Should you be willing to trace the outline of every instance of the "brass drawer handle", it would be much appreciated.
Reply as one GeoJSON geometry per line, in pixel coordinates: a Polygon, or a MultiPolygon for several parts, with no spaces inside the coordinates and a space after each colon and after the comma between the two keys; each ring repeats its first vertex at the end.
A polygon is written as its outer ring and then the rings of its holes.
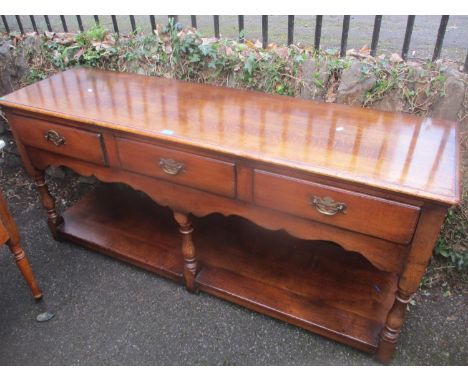
{"type": "Polygon", "coordinates": [[[48,130],[44,136],[44,137],[47,141],[55,145],[56,146],[61,146],[65,144],[66,142],[65,138],[58,133],[57,131],[53,130],[48,130]]]}
{"type": "Polygon", "coordinates": [[[310,204],[315,207],[318,212],[322,214],[331,216],[341,212],[343,214],[348,206],[344,203],[340,202],[336,202],[330,197],[326,197],[322,198],[314,196],[310,204]]]}
{"type": "Polygon", "coordinates": [[[172,175],[176,175],[185,168],[185,164],[178,162],[173,159],[167,158],[161,158],[159,162],[159,164],[161,168],[166,174],[172,175]]]}

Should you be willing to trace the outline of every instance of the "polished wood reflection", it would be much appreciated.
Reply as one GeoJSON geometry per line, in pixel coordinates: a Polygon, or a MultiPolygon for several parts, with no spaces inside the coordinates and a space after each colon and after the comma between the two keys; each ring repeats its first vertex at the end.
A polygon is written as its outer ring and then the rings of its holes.
{"type": "Polygon", "coordinates": [[[419,196],[450,204],[456,203],[459,199],[457,171],[458,155],[456,123],[445,121],[419,118],[399,113],[389,113],[334,104],[328,104],[254,92],[137,75],[80,68],[66,72],[24,88],[3,99],[1,104],[61,116],[71,115],[76,119],[120,130],[134,132],[146,136],[200,146],[226,154],[232,154],[265,162],[284,165],[303,170],[419,196]]]}

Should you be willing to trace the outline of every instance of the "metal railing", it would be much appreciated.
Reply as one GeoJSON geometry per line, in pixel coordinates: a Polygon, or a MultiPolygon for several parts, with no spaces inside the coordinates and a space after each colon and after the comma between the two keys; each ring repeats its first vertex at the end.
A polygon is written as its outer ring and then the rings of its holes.
{"type": "MultiPolygon", "coordinates": [[[[436,61],[440,57],[449,18],[448,14],[441,17],[437,35],[432,56],[432,61],[436,61]]],[[[407,18],[406,28],[402,47],[401,56],[405,61],[408,57],[408,54],[415,21],[415,15],[409,15],[407,18]]],[[[370,56],[376,56],[382,20],[383,15],[376,15],[374,21],[371,43],[370,56]]],[[[343,57],[346,55],[350,25],[350,16],[346,14],[343,18],[340,49],[340,56],[343,57]]],[[[317,14],[315,21],[314,49],[319,50],[321,41],[323,16],[317,14]]],[[[269,35],[268,31],[269,21],[269,16],[263,15],[261,18],[261,37],[262,45],[265,49],[269,43],[269,35]]],[[[290,45],[294,43],[294,38],[295,16],[290,14],[287,18],[287,44],[290,45]]],[[[25,31],[20,16],[16,15],[16,26],[9,25],[6,16],[1,15],[5,31],[10,33],[12,29],[17,27],[22,34],[25,31]]],[[[33,16],[29,16],[33,30],[38,33],[40,32],[37,26],[36,18],[43,17],[48,31],[53,32],[50,20],[48,15],[40,16],[33,16]]],[[[244,15],[238,15],[238,38],[240,42],[244,42],[244,15]]],[[[213,31],[216,38],[220,38],[220,19],[218,14],[213,16],[213,31]]],[[[112,25],[114,32],[119,34],[120,32],[116,15],[111,15],[112,25]]],[[[129,15],[132,32],[138,29],[137,23],[134,15],[129,15]]],[[[65,16],[59,15],[64,33],[69,31],[65,16]]],[[[75,15],[79,31],[83,32],[84,30],[82,19],[80,15],[75,15]]],[[[149,22],[153,31],[156,27],[155,15],[149,15],[149,22]]],[[[197,29],[197,15],[190,16],[191,26],[197,29]]],[[[468,53],[465,58],[464,71],[468,73],[468,53]]],[[[173,19],[175,23],[179,20],[177,15],[169,15],[168,19],[173,19]]],[[[100,16],[94,15],[94,23],[100,24],[100,16]]]]}

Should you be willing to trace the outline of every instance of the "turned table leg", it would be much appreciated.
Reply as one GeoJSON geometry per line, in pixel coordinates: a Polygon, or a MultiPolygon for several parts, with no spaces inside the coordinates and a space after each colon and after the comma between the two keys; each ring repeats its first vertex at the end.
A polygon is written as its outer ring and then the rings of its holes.
{"type": "Polygon", "coordinates": [[[386,322],[380,336],[380,341],[376,356],[379,361],[385,363],[389,363],[393,356],[405,317],[407,306],[412,296],[417,290],[432,254],[433,249],[446,214],[446,209],[439,206],[427,206],[421,213],[417,230],[416,231],[406,260],[398,282],[398,289],[395,295],[394,303],[387,316],[386,322]]]}
{"type": "Polygon", "coordinates": [[[380,362],[386,363],[390,362],[394,354],[404,320],[407,307],[412,295],[399,290],[397,290],[394,303],[387,317],[386,323],[380,335],[380,342],[377,354],[375,355],[380,362]]]}
{"type": "Polygon", "coordinates": [[[14,256],[17,265],[28,285],[35,299],[39,299],[42,298],[42,293],[37,284],[28,260],[21,245],[18,243],[11,240],[7,243],[14,256]]]}
{"type": "Polygon", "coordinates": [[[48,224],[54,239],[58,240],[57,226],[63,222],[63,218],[57,213],[55,206],[55,202],[50,193],[47,185],[45,181],[44,171],[36,170],[34,176],[36,185],[39,191],[42,204],[47,213],[48,219],[48,224]]]}
{"type": "Polygon", "coordinates": [[[180,232],[182,235],[182,252],[184,259],[184,268],[183,272],[186,289],[192,293],[196,292],[195,278],[198,271],[198,265],[196,256],[195,249],[192,238],[193,227],[190,219],[188,215],[180,212],[174,212],[174,217],[180,227],[180,232]]]}
{"type": "Polygon", "coordinates": [[[2,240],[0,244],[6,243],[13,254],[17,265],[28,285],[35,299],[39,299],[43,296],[37,284],[28,260],[20,243],[20,236],[16,225],[8,209],[6,202],[1,193],[0,194],[0,234],[3,229],[7,234],[7,241],[2,240]]]}

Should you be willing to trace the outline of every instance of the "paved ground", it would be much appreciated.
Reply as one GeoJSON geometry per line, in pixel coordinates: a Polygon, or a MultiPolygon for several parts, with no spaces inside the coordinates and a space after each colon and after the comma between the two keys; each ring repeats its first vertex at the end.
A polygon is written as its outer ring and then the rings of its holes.
{"type": "MultiPolygon", "coordinates": [[[[34,302],[6,247],[0,250],[0,365],[248,365],[374,365],[374,361],[368,355],[292,326],[204,294],[193,297],[179,285],[132,266],[65,242],[56,242],[51,239],[34,187],[24,172],[16,155],[7,152],[0,157],[0,183],[23,237],[23,243],[45,296],[41,303],[34,302]],[[35,321],[37,314],[47,310],[57,314],[50,322],[40,323],[35,321]]],[[[455,295],[444,297],[437,293],[430,296],[419,296],[417,304],[411,307],[394,363],[398,365],[468,365],[468,350],[466,342],[468,328],[466,295],[455,295]]],[[[52,192],[59,197],[59,208],[63,208],[63,201],[74,201],[90,187],[76,182],[76,177],[51,182],[52,192]]]]}
{"type": "MultiPolygon", "coordinates": [[[[464,63],[468,50],[468,16],[457,16],[450,16],[444,41],[442,57],[464,63]]],[[[433,51],[441,16],[417,16],[415,22],[410,49],[410,56],[421,58],[431,58],[433,51]]],[[[407,16],[384,16],[382,21],[378,54],[392,52],[401,52],[405,32],[407,16]]],[[[348,48],[360,48],[366,44],[370,46],[374,20],[374,16],[351,16],[348,48]]],[[[322,48],[339,48],[340,44],[342,24],[342,16],[324,16],[322,27],[322,48]]],[[[315,16],[304,16],[296,16],[295,23],[295,41],[313,46],[315,26],[315,16]]],[[[269,31],[270,41],[280,44],[286,44],[287,38],[287,16],[269,16],[269,31]]],[[[238,34],[237,16],[220,16],[220,32],[223,37],[237,38],[238,34]]],[[[261,16],[245,16],[245,36],[249,39],[261,39],[261,16]]],[[[198,28],[203,36],[214,36],[213,21],[212,16],[197,16],[198,28]]],[[[149,32],[151,30],[149,16],[135,16],[137,26],[149,32]]],[[[126,32],[130,31],[131,27],[129,16],[117,16],[118,24],[121,31],[126,32]]],[[[66,16],[67,24],[70,31],[78,31],[78,25],[75,16],[66,16]]],[[[54,30],[62,31],[62,26],[59,16],[51,16],[50,21],[54,30]]],[[[102,25],[113,31],[112,22],[110,16],[100,16],[102,25]]],[[[84,27],[88,28],[95,24],[92,16],[82,16],[84,27]]],[[[29,16],[21,16],[25,30],[32,31],[32,27],[29,16]]],[[[18,28],[14,15],[6,17],[12,30],[18,28]]],[[[43,16],[37,16],[36,21],[39,29],[44,30],[46,26],[43,16]]],[[[179,21],[184,25],[191,25],[190,16],[180,16],[179,21]]],[[[167,16],[156,16],[156,22],[162,24],[167,22],[167,16]]],[[[0,32],[5,29],[0,22],[0,32]]]]}

